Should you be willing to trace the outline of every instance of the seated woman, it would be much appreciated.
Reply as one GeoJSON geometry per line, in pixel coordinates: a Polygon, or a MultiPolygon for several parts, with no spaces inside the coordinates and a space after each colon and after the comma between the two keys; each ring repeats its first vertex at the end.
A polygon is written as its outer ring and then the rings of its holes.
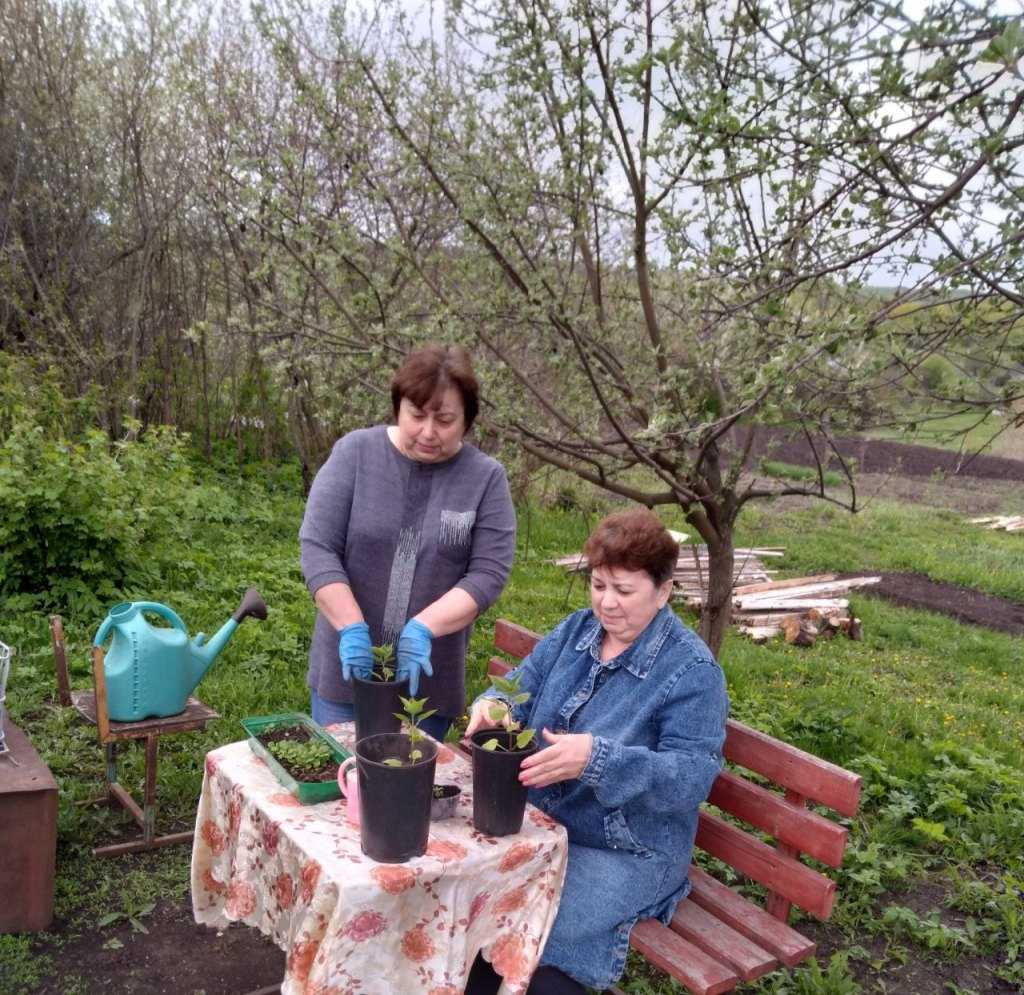
{"type": "MultiPolygon", "coordinates": [[[[700,806],[720,770],[728,704],[723,673],[706,645],[668,607],[678,547],[654,513],[642,508],[613,514],[601,521],[583,547],[590,569],[591,607],[568,616],[542,641],[514,672],[532,699],[512,709],[514,718],[537,730],[547,746],[523,762],[520,779],[529,789],[529,801],[566,826],[570,845],[567,872],[560,908],[527,995],[582,993],[584,985],[603,990],[617,981],[623,971],[632,927],[639,919],[653,917],[667,923],[689,888],[687,874],[700,806]]],[[[488,692],[473,704],[467,734],[508,720],[494,718],[496,693],[488,692]]],[[[471,973],[466,995],[495,993],[501,978],[479,957],[471,973]]]]}

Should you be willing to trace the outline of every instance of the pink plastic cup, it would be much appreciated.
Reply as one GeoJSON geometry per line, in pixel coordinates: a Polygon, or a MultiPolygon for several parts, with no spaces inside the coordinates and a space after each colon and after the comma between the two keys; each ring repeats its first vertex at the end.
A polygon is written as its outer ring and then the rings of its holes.
{"type": "Polygon", "coordinates": [[[338,782],[341,793],[346,803],[346,818],[353,825],[358,826],[360,822],[360,803],[358,777],[358,772],[354,767],[357,758],[351,755],[338,768],[338,782]]]}

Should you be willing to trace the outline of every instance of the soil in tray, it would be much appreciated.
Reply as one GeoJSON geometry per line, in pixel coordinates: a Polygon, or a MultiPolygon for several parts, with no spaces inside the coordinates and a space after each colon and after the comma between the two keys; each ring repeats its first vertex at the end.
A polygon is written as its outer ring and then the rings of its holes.
{"type": "MultiPolygon", "coordinates": [[[[276,761],[297,783],[309,783],[328,782],[336,780],[339,764],[333,757],[322,766],[316,769],[302,768],[293,765],[280,757],[275,756],[276,761]]],[[[272,743],[286,741],[305,743],[314,738],[304,726],[294,725],[274,730],[261,732],[257,738],[267,748],[272,743]]]]}

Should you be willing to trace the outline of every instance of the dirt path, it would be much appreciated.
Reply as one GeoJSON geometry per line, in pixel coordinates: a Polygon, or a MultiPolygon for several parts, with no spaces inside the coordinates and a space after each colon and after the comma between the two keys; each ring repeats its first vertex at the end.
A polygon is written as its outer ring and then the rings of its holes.
{"type": "MultiPolygon", "coordinates": [[[[860,473],[896,473],[904,476],[929,477],[939,474],[948,477],[977,477],[991,480],[1024,481],[1024,461],[986,455],[962,454],[932,447],[856,437],[839,437],[834,441],[844,459],[855,459],[860,473]]],[[[813,449],[804,437],[782,432],[774,432],[760,436],[754,447],[756,456],[804,466],[816,466],[813,449]]],[[[823,439],[815,438],[815,446],[823,456],[828,450],[823,439]]]]}
{"type": "MultiPolygon", "coordinates": [[[[964,622],[1015,635],[1024,636],[1024,605],[1002,598],[950,583],[935,581],[921,574],[905,572],[887,572],[871,571],[872,575],[882,576],[880,583],[862,589],[859,594],[884,598],[902,606],[927,610],[947,615],[964,622]]],[[[841,575],[847,577],[861,576],[862,572],[841,575]]]]}

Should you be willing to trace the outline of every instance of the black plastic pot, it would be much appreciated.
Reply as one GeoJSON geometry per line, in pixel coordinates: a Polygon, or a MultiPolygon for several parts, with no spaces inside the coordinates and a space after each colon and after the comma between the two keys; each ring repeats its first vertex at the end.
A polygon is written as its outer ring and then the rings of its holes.
{"type": "Polygon", "coordinates": [[[408,734],[387,733],[366,737],[355,744],[360,798],[360,833],[362,850],[368,856],[381,863],[400,863],[425,853],[428,839],[437,747],[431,739],[422,740],[416,745],[424,757],[412,764],[408,763],[411,745],[408,734]],[[383,762],[392,758],[401,759],[402,765],[396,767],[383,762]]]}
{"type": "Polygon", "coordinates": [[[403,707],[399,697],[409,697],[409,679],[405,678],[396,681],[384,682],[353,677],[353,691],[355,714],[356,742],[369,736],[386,733],[399,733],[402,721],[395,714],[403,712],[403,707]]]}
{"type": "Polygon", "coordinates": [[[473,772],[473,823],[478,830],[492,836],[502,836],[518,832],[521,828],[528,790],[518,779],[520,765],[523,760],[537,751],[536,742],[521,750],[514,749],[516,734],[497,729],[479,730],[471,736],[473,772]],[[492,751],[483,749],[482,744],[492,738],[497,738],[501,748],[492,751]]]}

